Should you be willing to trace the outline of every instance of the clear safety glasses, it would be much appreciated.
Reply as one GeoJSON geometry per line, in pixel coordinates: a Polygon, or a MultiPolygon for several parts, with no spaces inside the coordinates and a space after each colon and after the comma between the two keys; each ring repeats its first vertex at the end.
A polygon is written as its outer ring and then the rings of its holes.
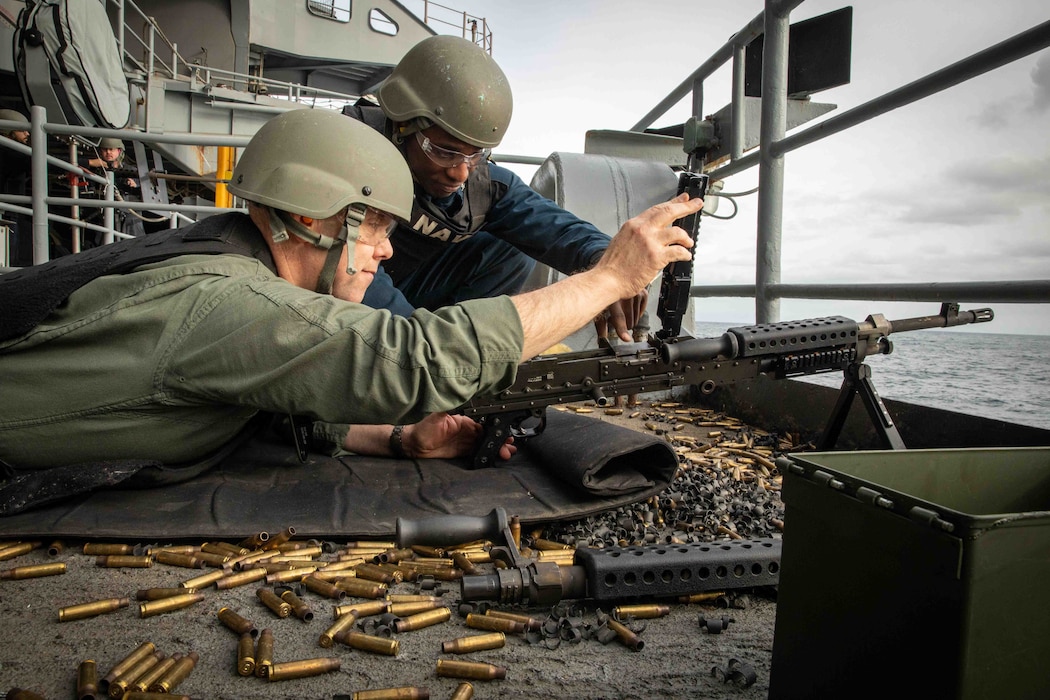
{"type": "Polygon", "coordinates": [[[428,137],[423,136],[421,132],[416,132],[416,137],[421,149],[431,161],[443,168],[454,168],[465,162],[472,169],[488,158],[491,153],[491,149],[483,149],[471,154],[466,154],[439,146],[430,141],[428,137]]]}
{"type": "Polygon", "coordinates": [[[362,207],[358,205],[351,205],[347,211],[345,223],[350,233],[350,237],[366,245],[377,246],[389,237],[398,223],[393,217],[386,213],[371,207],[362,207]],[[357,233],[356,237],[352,235],[354,229],[357,233]]]}

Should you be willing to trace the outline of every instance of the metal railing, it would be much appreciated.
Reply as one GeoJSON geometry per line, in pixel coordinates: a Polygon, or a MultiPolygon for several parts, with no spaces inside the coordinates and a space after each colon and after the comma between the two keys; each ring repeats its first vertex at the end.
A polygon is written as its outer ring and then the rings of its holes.
{"type": "Polygon", "coordinates": [[[488,25],[486,18],[474,15],[428,0],[423,0],[423,19],[424,23],[435,28],[447,27],[459,31],[461,37],[467,39],[480,46],[491,55],[493,47],[493,37],[491,29],[488,25]],[[451,19],[442,19],[441,14],[447,15],[451,19]]]}
{"type": "Polygon", "coordinates": [[[1050,46],[1050,20],[945,68],[786,137],[789,15],[804,0],[765,0],[765,10],[750,21],[630,129],[641,133],[688,95],[692,97],[692,117],[702,119],[704,81],[725,64],[732,62],[732,122],[728,163],[708,172],[714,181],[759,165],[756,273],[755,285],[695,285],[690,288],[693,297],[754,297],[757,324],[779,321],[779,301],[784,298],[807,299],[920,301],[968,301],[1010,303],[1050,303],[1050,280],[871,285],[783,284],[781,280],[781,245],[785,154],[890,111],[936,93],[1050,46]],[[746,45],[759,35],[764,33],[763,50],[760,148],[744,157],[744,61],[746,45]]]}

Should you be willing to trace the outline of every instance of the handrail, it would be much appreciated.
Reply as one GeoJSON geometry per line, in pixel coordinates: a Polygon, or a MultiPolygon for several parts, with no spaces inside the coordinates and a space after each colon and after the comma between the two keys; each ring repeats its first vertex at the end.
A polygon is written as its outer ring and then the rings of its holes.
{"type": "Polygon", "coordinates": [[[703,116],[703,80],[732,60],[732,132],[730,136],[730,161],[708,172],[717,181],[759,165],[759,200],[757,229],[756,282],[752,285],[695,285],[690,288],[692,297],[754,297],[757,323],[779,321],[779,300],[786,298],[813,299],[852,299],[906,301],[942,301],[945,294],[957,301],[1020,303],[1050,303],[1050,280],[896,284],[818,285],[780,283],[781,248],[780,243],[783,208],[783,158],[786,153],[977,76],[1050,46],[1050,21],[1038,25],[960,61],[789,136],[785,134],[786,121],[787,45],[790,12],[804,0],[765,0],[765,10],[750,21],[634,125],[631,131],[643,131],[692,92],[694,119],[703,116]],[[743,59],[745,46],[760,34],[764,34],[760,147],[745,156],[742,152],[743,59]]]}

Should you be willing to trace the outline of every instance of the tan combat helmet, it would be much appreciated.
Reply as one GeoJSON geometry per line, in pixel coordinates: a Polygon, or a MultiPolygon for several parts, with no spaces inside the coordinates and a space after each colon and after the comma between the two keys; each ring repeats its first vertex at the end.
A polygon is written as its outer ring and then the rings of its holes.
{"type": "Polygon", "coordinates": [[[468,40],[450,36],[433,36],[420,42],[410,49],[379,88],[377,96],[386,116],[394,122],[407,123],[420,119],[426,120],[412,131],[436,124],[457,139],[480,148],[492,148],[499,145],[507,130],[512,114],[512,93],[505,74],[487,52],[468,40]]]}
{"type": "MultiPolygon", "coordinates": [[[[0,120],[4,120],[22,122],[27,122],[29,121],[27,117],[18,111],[10,109],[0,109],[0,120]]],[[[13,129],[4,129],[0,134],[5,137],[12,138],[13,129]]]]}
{"type": "MultiPolygon", "coordinates": [[[[336,239],[316,233],[291,217],[289,213],[317,219],[329,218],[347,207],[363,212],[366,207],[377,209],[403,221],[410,219],[413,196],[412,179],[406,162],[394,145],[381,134],[363,123],[325,109],[295,109],[268,120],[251,139],[236,164],[228,189],[232,194],[268,208],[274,241],[286,240],[289,232],[330,253],[316,291],[330,293],[334,266],[343,243],[356,240],[357,228],[347,225],[336,239]]],[[[348,254],[348,273],[353,274],[353,249],[348,254]]]]}
{"type": "Polygon", "coordinates": [[[107,148],[115,148],[123,150],[125,149],[124,143],[121,139],[109,137],[106,137],[101,139],[98,146],[100,149],[107,148]]]}

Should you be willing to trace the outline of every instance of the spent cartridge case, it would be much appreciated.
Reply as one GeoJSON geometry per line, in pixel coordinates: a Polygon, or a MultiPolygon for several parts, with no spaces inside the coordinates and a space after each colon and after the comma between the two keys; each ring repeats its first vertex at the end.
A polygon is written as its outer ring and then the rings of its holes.
{"type": "Polygon", "coordinates": [[[396,656],[399,651],[399,641],[394,639],[388,639],[351,630],[345,630],[336,636],[336,640],[354,649],[390,656],[396,656]]]}
{"type": "Polygon", "coordinates": [[[122,674],[110,682],[107,693],[111,699],[120,700],[134,682],[143,675],[158,664],[164,658],[164,654],[159,651],[155,651],[140,660],[126,671],[122,674]]]}
{"type": "Polygon", "coordinates": [[[147,555],[140,556],[132,555],[105,555],[96,557],[96,565],[100,567],[109,568],[152,568],[154,561],[154,557],[147,555]]]}
{"type": "Polygon", "coordinates": [[[615,619],[611,618],[606,620],[606,625],[611,629],[615,631],[619,640],[626,646],[634,651],[641,651],[644,646],[644,642],[637,634],[615,619]]]}
{"type": "Polygon", "coordinates": [[[179,596],[174,596],[153,601],[147,601],[139,604],[139,616],[143,618],[178,610],[188,607],[204,599],[204,594],[197,592],[184,594],[179,596]]]}
{"type": "Polygon", "coordinates": [[[252,622],[245,618],[235,611],[227,607],[223,607],[218,611],[217,616],[220,621],[228,628],[238,634],[249,634],[253,639],[258,636],[258,631],[252,622]]]}
{"type": "Polygon", "coordinates": [[[435,609],[442,606],[440,600],[436,601],[422,601],[400,602],[391,602],[389,609],[390,612],[398,616],[408,616],[435,609]]]}
{"type": "Polygon", "coordinates": [[[399,687],[395,688],[378,689],[353,692],[352,700],[429,700],[430,695],[428,689],[417,687],[399,687]]]}
{"type": "Polygon", "coordinates": [[[270,538],[270,534],[264,531],[255,534],[238,543],[238,546],[242,548],[255,549],[261,548],[270,538]]]}
{"type": "Polygon", "coordinates": [[[506,678],[507,669],[493,664],[485,663],[443,659],[438,659],[436,667],[437,676],[442,677],[463,678],[477,680],[494,680],[506,678]]]}
{"type": "Polygon", "coordinates": [[[180,695],[157,692],[143,691],[130,691],[124,695],[122,700],[192,700],[191,696],[185,695],[180,695]]]}
{"type": "Polygon", "coordinates": [[[46,697],[33,691],[16,687],[13,687],[5,695],[6,700],[47,700],[46,697]]]}
{"type": "Polygon", "coordinates": [[[456,689],[450,697],[450,700],[472,700],[474,692],[473,686],[467,682],[463,682],[458,685],[456,689]]]}
{"type": "Polygon", "coordinates": [[[235,570],[242,571],[255,568],[255,565],[267,560],[272,559],[280,553],[276,551],[266,551],[258,550],[246,555],[231,559],[228,563],[232,565],[235,570]]]}
{"type": "Polygon", "coordinates": [[[302,582],[308,589],[320,595],[337,600],[341,600],[345,598],[347,594],[345,590],[340,588],[333,584],[311,575],[304,578],[302,582]]]}
{"type": "Polygon", "coordinates": [[[255,640],[253,636],[247,632],[241,635],[238,643],[237,664],[237,671],[240,676],[250,676],[254,675],[256,665],[255,656],[255,640]]]}
{"type": "Polygon", "coordinates": [[[198,551],[192,555],[197,559],[203,561],[208,566],[215,568],[222,567],[233,559],[233,555],[226,553],[219,554],[210,552],[198,551]]]}
{"type": "Polygon", "coordinates": [[[225,576],[215,581],[215,585],[217,589],[223,590],[263,580],[267,575],[266,569],[259,569],[252,569],[225,576]]]}
{"type": "Polygon", "coordinates": [[[58,617],[59,622],[63,622],[87,618],[115,611],[130,606],[130,598],[112,598],[59,608],[58,617]]]}
{"type": "Polygon", "coordinates": [[[535,538],[532,543],[532,547],[537,550],[555,551],[560,550],[573,550],[574,548],[570,545],[562,543],[541,538],[535,538]]]}
{"type": "Polygon", "coordinates": [[[203,569],[207,565],[205,561],[193,555],[167,551],[163,550],[159,550],[153,555],[157,563],[186,568],[203,569]]]}
{"type": "Polygon", "coordinates": [[[108,686],[110,682],[126,672],[130,668],[141,660],[155,651],[155,645],[150,642],[144,642],[131,652],[114,666],[111,669],[103,678],[100,682],[100,689],[104,691],[108,691],[108,686]]]}
{"type": "Polygon", "coordinates": [[[162,551],[173,553],[190,554],[195,555],[200,553],[200,548],[196,545],[164,545],[166,546],[152,547],[147,547],[146,553],[150,553],[155,554],[162,551]]]}
{"type": "Polygon", "coordinates": [[[252,550],[224,542],[208,542],[201,545],[201,551],[219,554],[229,554],[235,557],[247,554],[252,550]]]}
{"type": "Polygon", "coordinates": [[[280,618],[286,618],[291,614],[292,610],[291,605],[280,598],[272,589],[266,587],[262,587],[256,590],[257,597],[272,611],[280,618]]]}
{"type": "Polygon", "coordinates": [[[481,615],[474,613],[468,613],[465,620],[466,626],[475,629],[493,631],[497,631],[514,634],[520,633],[525,631],[525,623],[511,619],[486,615],[481,615]]]}
{"type": "Polygon", "coordinates": [[[255,673],[256,677],[264,678],[268,676],[271,666],[272,668],[273,662],[274,637],[271,628],[266,628],[262,630],[258,639],[255,656],[255,673]]]}
{"type": "Polygon", "coordinates": [[[448,607],[441,607],[412,615],[398,620],[393,623],[393,627],[396,632],[402,632],[420,629],[426,627],[448,621],[451,617],[451,609],[448,607]]]}
{"type": "Polygon", "coordinates": [[[337,618],[333,624],[320,635],[319,640],[319,645],[324,648],[330,648],[333,644],[337,635],[343,631],[349,629],[353,625],[357,618],[356,612],[350,611],[349,613],[337,618]]]}
{"type": "Polygon", "coordinates": [[[388,589],[384,584],[356,578],[338,580],[334,585],[343,590],[350,596],[375,599],[381,598],[386,595],[388,589]]]}
{"type": "Polygon", "coordinates": [[[269,681],[278,681],[315,676],[330,672],[339,670],[341,665],[340,660],[335,658],[315,658],[309,659],[278,663],[272,664],[267,677],[269,681]]]}
{"type": "Polygon", "coordinates": [[[136,679],[129,690],[129,692],[147,692],[150,686],[154,684],[168,672],[183,655],[179,652],[173,653],[173,655],[163,659],[143,675],[136,679]]]}
{"type": "Polygon", "coordinates": [[[61,540],[54,540],[48,547],[48,555],[54,557],[60,555],[64,551],[65,545],[61,540]]]}
{"type": "Polygon", "coordinates": [[[372,600],[341,605],[333,607],[333,617],[338,618],[352,612],[359,618],[379,615],[388,612],[390,605],[389,601],[383,600],[372,600]]]}
{"type": "Polygon", "coordinates": [[[77,700],[95,700],[99,692],[97,663],[93,660],[82,660],[78,667],[76,694],[77,700]]]}
{"type": "Polygon", "coordinates": [[[134,550],[134,546],[127,544],[105,543],[85,543],[83,547],[83,554],[88,555],[130,555],[134,550]]]}
{"type": "Polygon", "coordinates": [[[346,544],[345,550],[350,551],[361,549],[377,549],[383,551],[397,548],[398,544],[394,542],[376,541],[351,541],[346,544]]]}
{"type": "Polygon", "coordinates": [[[678,602],[683,603],[697,603],[714,601],[725,595],[725,591],[709,591],[685,596],[681,596],[678,598],[678,602]]]}
{"type": "Polygon", "coordinates": [[[477,566],[474,563],[465,553],[457,553],[453,555],[453,560],[458,568],[468,575],[476,574],[478,570],[477,566]]]}
{"type": "Polygon", "coordinates": [[[192,651],[178,660],[160,679],[150,686],[149,690],[152,692],[169,693],[191,674],[199,660],[199,653],[192,651]]]}
{"type": "Polygon", "coordinates": [[[296,533],[295,527],[288,527],[269,538],[268,542],[262,544],[263,549],[278,549],[294,537],[296,533]]]}
{"type": "Polygon", "coordinates": [[[0,571],[0,580],[19,580],[65,574],[66,572],[66,563],[62,562],[53,562],[45,564],[28,565],[2,571],[0,571]]]}
{"type": "Polygon", "coordinates": [[[485,612],[485,616],[512,620],[520,622],[524,625],[525,630],[529,631],[533,631],[541,629],[543,625],[543,621],[528,615],[497,610],[490,609],[485,612]]]}
{"type": "Polygon", "coordinates": [[[397,578],[395,573],[382,568],[378,565],[366,562],[355,567],[357,578],[365,579],[376,582],[388,584],[399,582],[403,579],[403,574],[401,579],[397,578]]]}
{"type": "Polygon", "coordinates": [[[317,568],[313,566],[299,567],[282,571],[276,571],[265,576],[266,583],[277,583],[297,581],[313,573],[317,568]]]}
{"type": "Polygon", "coordinates": [[[197,592],[196,589],[181,587],[156,587],[158,588],[141,589],[137,590],[135,596],[136,600],[144,601],[155,600],[193,592],[197,592]]]}
{"type": "Polygon", "coordinates": [[[202,589],[210,586],[227,575],[221,568],[206,574],[189,579],[180,583],[180,587],[188,589],[202,589]]]}
{"type": "Polygon", "coordinates": [[[503,632],[493,632],[487,634],[467,636],[454,639],[442,643],[442,653],[460,654],[493,649],[504,648],[507,639],[503,632]]]}
{"type": "Polygon", "coordinates": [[[409,548],[396,548],[385,551],[378,556],[380,561],[384,563],[396,563],[413,557],[415,553],[409,548]]]}
{"type": "Polygon", "coordinates": [[[313,619],[314,614],[310,606],[301,599],[292,591],[286,591],[281,594],[281,598],[291,606],[292,610],[296,616],[307,623],[313,619]]]}
{"type": "Polygon", "coordinates": [[[670,606],[661,604],[639,604],[637,605],[623,605],[614,607],[613,614],[616,619],[620,620],[630,617],[638,619],[651,619],[665,616],[670,613],[670,606]]]}
{"type": "Polygon", "coordinates": [[[444,599],[440,596],[425,594],[389,594],[386,599],[392,603],[415,602],[426,602],[441,603],[444,599]]]}

